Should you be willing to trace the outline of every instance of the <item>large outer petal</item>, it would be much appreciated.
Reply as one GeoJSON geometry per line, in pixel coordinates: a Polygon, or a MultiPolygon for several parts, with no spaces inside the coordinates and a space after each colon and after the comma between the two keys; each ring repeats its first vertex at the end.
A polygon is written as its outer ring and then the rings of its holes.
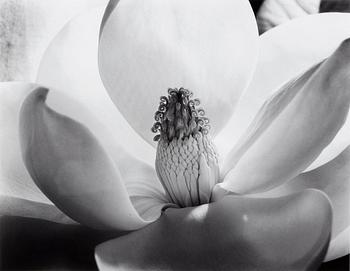
{"type": "MultiPolygon", "coordinates": [[[[50,104],[65,114],[72,117],[82,123],[87,123],[87,127],[95,134],[102,145],[108,152],[119,169],[133,204],[141,216],[147,220],[153,220],[159,216],[163,207],[169,202],[161,185],[156,175],[154,168],[133,157],[126,152],[115,139],[109,130],[104,127],[84,106],[68,97],[61,91],[52,91],[48,99],[50,104]]],[[[26,199],[36,203],[41,202],[52,204],[50,200],[40,191],[31,178],[25,167],[21,156],[18,127],[19,127],[19,113],[21,105],[29,93],[39,85],[34,84],[15,82],[10,82],[6,83],[0,83],[0,123],[2,128],[0,132],[0,194],[17,198],[19,200],[7,201],[10,209],[13,202],[14,206],[12,215],[21,215],[19,206],[21,202],[26,203],[21,199],[26,199]]],[[[32,207],[33,212],[32,216],[35,217],[50,219],[48,212],[36,212],[32,207]]]]}
{"type": "Polygon", "coordinates": [[[36,74],[41,57],[50,41],[66,22],[78,14],[92,7],[103,4],[107,4],[107,0],[62,0],[58,1],[54,0],[46,0],[42,1],[34,0],[1,0],[0,5],[0,81],[20,80],[31,81],[35,79],[36,74]]]}
{"type": "Polygon", "coordinates": [[[19,140],[19,134],[18,130],[19,124],[19,113],[20,107],[27,95],[32,91],[35,86],[34,84],[19,83],[11,82],[0,83],[0,165],[0,194],[10,196],[16,197],[38,202],[50,203],[46,196],[39,190],[30,177],[23,163],[21,155],[19,140]]]}
{"type": "MultiPolygon", "coordinates": [[[[298,75],[302,71],[319,62],[330,55],[342,41],[350,36],[350,14],[343,14],[329,13],[309,16],[286,23],[267,32],[260,37],[260,53],[257,67],[250,85],[244,94],[243,94],[233,117],[225,128],[215,140],[220,153],[225,156],[230,149],[227,144],[234,144],[245,131],[264,102],[271,94],[271,93],[285,82],[298,75]]],[[[332,142],[321,154],[311,166],[310,169],[321,165],[331,160],[339,154],[349,144],[350,132],[350,118],[332,142]]]]}
{"type": "Polygon", "coordinates": [[[300,175],[286,183],[278,187],[263,194],[258,194],[257,197],[278,197],[301,191],[308,188],[315,188],[324,191],[330,198],[333,208],[332,244],[328,252],[329,256],[326,258],[329,260],[349,254],[349,243],[350,235],[346,235],[346,229],[350,227],[350,207],[349,202],[350,198],[350,146],[340,154],[340,155],[330,162],[318,168],[300,175]],[[339,243],[336,246],[335,242],[339,243]],[[337,247],[343,247],[341,249],[337,247]]]}
{"type": "Polygon", "coordinates": [[[224,169],[225,178],[222,187],[237,193],[251,193],[268,190],[294,177],[307,167],[333,139],[346,120],[349,109],[350,99],[350,38],[342,43],[334,53],[326,60],[311,68],[296,79],[292,80],[286,84],[266,102],[237,145],[232,149],[225,162],[224,169]]]}
{"type": "Polygon", "coordinates": [[[31,176],[40,189],[64,212],[77,221],[86,225],[97,228],[105,228],[123,230],[133,230],[145,226],[148,222],[141,219],[132,205],[124,185],[121,180],[121,176],[113,162],[93,135],[85,126],[69,118],[59,114],[46,106],[45,102],[48,91],[46,88],[38,87],[28,95],[22,106],[20,114],[20,134],[22,155],[26,166],[31,176]]]}
{"type": "Polygon", "coordinates": [[[331,208],[328,200],[323,193],[315,190],[308,190],[301,193],[275,199],[254,199],[242,197],[229,196],[218,202],[193,208],[173,209],[168,209],[158,221],[141,230],[99,245],[96,250],[96,260],[101,271],[112,270],[316,270],[322,261],[327,249],[330,235],[332,215],[331,208]]]}
{"type": "Polygon", "coordinates": [[[166,94],[168,88],[181,87],[190,89],[201,101],[211,121],[212,130],[214,134],[221,130],[230,117],[241,94],[250,79],[256,61],[257,45],[257,33],[256,24],[249,2],[245,0],[141,0],[115,1],[111,0],[101,29],[99,51],[99,66],[102,79],[113,101],[132,126],[143,138],[152,143],[153,135],[150,131],[153,121],[154,113],[159,105],[159,97],[166,94]]]}
{"type": "MultiPolygon", "coordinates": [[[[99,75],[97,59],[98,51],[98,39],[100,24],[102,19],[104,8],[97,8],[84,13],[71,20],[55,37],[51,42],[44,55],[41,61],[37,77],[37,82],[43,85],[59,90],[65,95],[78,101],[88,109],[95,119],[105,126],[109,134],[113,136],[115,141],[119,142],[128,152],[150,164],[154,164],[155,154],[154,149],[150,146],[132,129],[124,118],[118,111],[105,90],[99,75]]],[[[55,100],[57,108],[66,108],[65,103],[55,100]]],[[[73,117],[79,120],[82,116],[83,112],[75,111],[73,117]]],[[[90,126],[91,130],[92,121],[88,118],[85,118],[83,123],[90,126]]],[[[92,131],[97,132],[94,128],[92,131]]]]}

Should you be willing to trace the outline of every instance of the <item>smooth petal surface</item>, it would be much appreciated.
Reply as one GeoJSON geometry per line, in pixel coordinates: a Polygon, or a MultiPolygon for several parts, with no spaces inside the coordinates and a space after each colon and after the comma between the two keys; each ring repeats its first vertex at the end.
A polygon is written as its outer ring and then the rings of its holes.
{"type": "Polygon", "coordinates": [[[258,194],[257,197],[277,197],[301,191],[308,188],[315,188],[324,191],[330,198],[333,208],[332,246],[331,246],[327,254],[332,255],[327,257],[328,260],[343,256],[349,253],[349,243],[350,235],[346,236],[344,232],[350,225],[350,207],[349,202],[350,198],[350,146],[340,154],[340,155],[330,162],[318,168],[300,175],[286,183],[278,187],[263,194],[258,194]],[[338,238],[341,234],[344,238],[338,238]]]}
{"type": "Polygon", "coordinates": [[[221,187],[237,193],[252,193],[267,190],[293,178],[307,167],[333,139],[345,121],[349,110],[350,96],[350,39],[344,41],[330,58],[311,68],[296,79],[292,80],[286,84],[266,102],[242,138],[228,156],[225,162],[224,169],[225,180],[221,187]]]}
{"type": "MultiPolygon", "coordinates": [[[[324,14],[312,15],[291,21],[280,26],[276,27],[260,36],[260,53],[257,67],[250,85],[244,94],[243,94],[233,117],[225,128],[215,140],[215,142],[221,155],[224,157],[230,149],[228,143],[234,144],[243,134],[258,112],[260,108],[273,91],[289,80],[295,77],[305,70],[331,55],[343,40],[350,37],[350,14],[328,13],[324,14]]],[[[349,143],[350,133],[350,118],[346,123],[329,146],[325,148],[319,157],[310,165],[309,169],[315,168],[331,160],[344,150],[349,143]]]]}
{"type": "Polygon", "coordinates": [[[102,79],[105,86],[114,102],[133,128],[144,138],[153,145],[153,135],[150,130],[154,120],[154,113],[159,105],[159,98],[167,93],[168,88],[183,87],[193,91],[194,95],[200,99],[202,105],[211,121],[212,131],[215,134],[222,129],[230,117],[241,94],[250,79],[256,61],[257,51],[257,34],[256,23],[249,2],[244,0],[231,1],[227,0],[152,0],[148,1],[138,0],[120,1],[111,1],[101,28],[99,50],[99,66],[102,79]]]}
{"type": "Polygon", "coordinates": [[[92,7],[103,4],[107,4],[108,0],[60,0],[62,1],[50,0],[41,1],[33,0],[20,1],[14,0],[1,0],[0,5],[0,81],[20,80],[29,81],[34,81],[39,63],[43,53],[50,41],[66,22],[78,14],[92,7]]]}
{"type": "Polygon", "coordinates": [[[119,238],[103,243],[96,248],[96,258],[98,266],[101,271],[110,270],[275,270],[316,270],[322,261],[327,249],[330,235],[332,215],[330,203],[324,194],[315,190],[308,190],[301,193],[274,199],[257,199],[235,196],[229,196],[218,202],[193,208],[167,209],[159,220],[140,230],[119,238]]]}
{"type": "Polygon", "coordinates": [[[27,95],[32,91],[35,86],[34,84],[19,83],[11,82],[2,82],[0,85],[0,165],[0,194],[9,196],[16,197],[38,202],[50,203],[46,196],[40,191],[32,180],[27,171],[22,160],[20,148],[18,126],[19,128],[19,115],[20,107],[27,95]]]}
{"type": "Polygon", "coordinates": [[[292,0],[288,1],[280,0],[265,0],[260,8],[257,16],[257,20],[259,28],[259,32],[262,33],[276,26],[289,21],[293,19],[311,14],[318,13],[321,0],[292,0]]]}
{"type": "MultiPolygon", "coordinates": [[[[52,88],[77,101],[86,108],[91,116],[87,117],[85,111],[77,110],[70,110],[68,115],[88,126],[96,135],[101,142],[106,141],[105,136],[101,135],[95,124],[92,120],[96,120],[104,126],[104,131],[112,138],[127,150],[127,152],[150,164],[154,165],[155,153],[154,149],[145,142],[129,125],[116,108],[106,92],[99,76],[97,56],[98,56],[98,41],[99,31],[104,9],[102,8],[96,8],[77,17],[70,21],[56,36],[52,41],[46,51],[41,61],[37,77],[37,82],[41,84],[52,88]]],[[[57,107],[66,109],[68,107],[62,99],[52,99],[52,101],[57,107]]],[[[114,156],[119,156],[118,149],[114,156]]]]}
{"type": "Polygon", "coordinates": [[[45,203],[32,201],[14,197],[0,195],[0,217],[5,216],[12,216],[33,218],[37,219],[41,219],[58,223],[63,224],[76,224],[76,222],[71,219],[61,212],[57,207],[52,204],[45,203]]]}
{"type": "Polygon", "coordinates": [[[155,169],[141,162],[136,163],[134,162],[130,167],[130,161],[126,160],[119,160],[118,165],[131,201],[137,211],[142,218],[148,221],[152,221],[158,218],[161,214],[162,209],[165,207],[175,205],[170,203],[171,202],[158,179],[155,169]]]}
{"type": "Polygon", "coordinates": [[[69,118],[59,114],[46,106],[45,102],[48,91],[46,88],[39,87],[29,94],[22,106],[20,116],[20,134],[22,155],[26,166],[31,176],[40,189],[63,211],[78,222],[92,227],[122,230],[133,230],[144,226],[148,223],[140,218],[130,201],[119,172],[112,161],[90,131],[81,124],[69,118]]]}
{"type": "MultiPolygon", "coordinates": [[[[108,150],[116,165],[118,165],[123,180],[127,185],[127,189],[134,205],[140,214],[147,220],[158,217],[163,206],[168,203],[164,191],[157,178],[154,168],[131,156],[114,140],[113,135],[83,106],[78,102],[71,99],[64,94],[64,92],[54,91],[49,96],[50,103],[61,110],[67,115],[71,116],[83,123],[88,123],[88,128],[99,136],[98,137],[104,148],[108,150]],[[142,201],[142,205],[135,202],[142,201]]],[[[0,83],[0,91],[1,95],[0,104],[0,121],[2,129],[0,131],[0,181],[0,195],[5,195],[37,202],[52,203],[37,187],[28,173],[22,159],[19,140],[19,115],[20,107],[29,93],[39,85],[34,84],[15,82],[8,82],[6,83],[0,83]]],[[[39,217],[44,218],[45,212],[39,217]]]]}
{"type": "Polygon", "coordinates": [[[325,261],[329,261],[339,257],[341,257],[341,255],[346,255],[350,254],[350,227],[349,227],[335,237],[331,242],[326,256],[325,261]]]}

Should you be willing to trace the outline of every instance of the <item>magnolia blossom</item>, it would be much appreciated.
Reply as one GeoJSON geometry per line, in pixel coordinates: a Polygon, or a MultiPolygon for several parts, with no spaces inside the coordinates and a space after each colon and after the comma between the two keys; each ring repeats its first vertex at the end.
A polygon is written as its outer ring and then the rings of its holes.
{"type": "Polygon", "coordinates": [[[328,250],[327,260],[348,254],[349,226],[349,123],[347,119],[350,99],[349,78],[350,35],[350,14],[315,15],[292,21],[258,37],[254,16],[247,1],[210,0],[202,1],[127,0],[110,2],[106,9],[92,10],[70,22],[54,39],[42,58],[36,84],[18,83],[2,83],[1,90],[2,115],[1,148],[12,151],[2,155],[2,193],[37,201],[52,202],[69,217],[32,210],[30,215],[66,223],[79,223],[102,230],[127,231],[131,233],[99,245],[96,249],[96,261],[101,270],[129,269],[212,270],[240,269],[295,270],[314,269],[321,264],[328,250]],[[197,103],[186,89],[199,99],[209,121],[200,114],[197,103]],[[160,131],[159,144],[151,130],[157,110],[155,131],[160,131]],[[164,155],[171,144],[179,151],[164,155]],[[192,158],[180,160],[178,152],[192,158]]]}

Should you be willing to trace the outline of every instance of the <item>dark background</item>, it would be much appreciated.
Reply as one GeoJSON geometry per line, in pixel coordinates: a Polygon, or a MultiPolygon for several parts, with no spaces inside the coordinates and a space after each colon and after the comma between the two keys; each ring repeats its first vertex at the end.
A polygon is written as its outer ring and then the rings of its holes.
{"type": "MultiPolygon", "coordinates": [[[[1,254],[0,261],[0,270],[43,270],[47,271],[60,270],[98,270],[94,260],[94,249],[96,245],[103,242],[122,235],[121,233],[111,233],[101,232],[77,225],[64,225],[37,219],[9,216],[4,216],[0,218],[0,250],[1,254]]],[[[349,271],[349,255],[335,260],[325,263],[320,267],[319,271],[349,271]]]]}

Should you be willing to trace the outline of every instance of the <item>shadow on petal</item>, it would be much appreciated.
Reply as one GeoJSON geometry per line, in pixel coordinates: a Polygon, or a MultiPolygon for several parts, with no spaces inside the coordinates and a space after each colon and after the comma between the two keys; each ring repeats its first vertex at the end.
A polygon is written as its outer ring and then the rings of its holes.
{"type": "Polygon", "coordinates": [[[14,197],[0,195],[0,216],[13,216],[26,217],[45,220],[63,224],[78,224],[63,213],[55,206],[52,204],[42,203],[14,197]]]}
{"type": "Polygon", "coordinates": [[[308,167],[320,154],[325,147],[332,141],[345,122],[349,111],[350,97],[349,63],[350,55],[350,39],[343,41],[336,51],[327,59],[309,69],[300,76],[290,81],[284,85],[264,104],[255,118],[239,141],[226,158],[223,170],[224,180],[223,187],[237,193],[255,193],[265,191],[293,178],[308,167]]]}
{"type": "Polygon", "coordinates": [[[331,201],[333,209],[332,246],[330,246],[328,259],[332,259],[349,254],[349,250],[350,246],[349,241],[350,236],[348,231],[346,235],[346,230],[350,225],[350,207],[349,203],[350,187],[350,145],[343,152],[334,159],[326,164],[311,171],[303,173],[286,183],[272,190],[256,195],[258,197],[278,197],[301,191],[309,188],[313,188],[321,190],[327,194],[331,201]],[[336,247],[335,239],[338,244],[339,248],[336,247]],[[338,237],[343,233],[343,238],[338,237]]]}
{"type": "MultiPolygon", "coordinates": [[[[330,56],[344,39],[350,37],[350,27],[343,27],[350,25],[350,14],[328,13],[307,16],[302,18],[293,20],[272,29],[259,37],[260,52],[257,66],[250,84],[248,88],[243,94],[239,102],[235,113],[223,131],[215,138],[215,142],[218,147],[220,154],[224,157],[230,149],[228,146],[235,144],[247,128],[260,108],[270,95],[272,91],[277,89],[284,83],[297,76],[303,71],[315,64],[330,56]]],[[[311,166],[314,168],[328,162],[337,156],[349,144],[350,132],[350,120],[348,119],[347,124],[339,132],[333,141],[324,150],[311,166]]]]}
{"type": "Polygon", "coordinates": [[[64,212],[78,222],[96,228],[105,228],[123,230],[133,230],[144,226],[150,223],[141,219],[132,205],[118,170],[110,158],[90,131],[81,124],[48,108],[45,103],[48,91],[46,88],[38,87],[28,95],[22,106],[20,116],[20,134],[23,159],[31,176],[40,189],[64,212]]]}
{"type": "Polygon", "coordinates": [[[167,209],[159,220],[140,230],[97,246],[96,251],[96,261],[101,271],[110,270],[276,270],[316,270],[324,258],[329,242],[332,218],[332,213],[329,201],[325,194],[316,190],[306,190],[306,191],[280,198],[260,199],[235,196],[228,196],[218,202],[193,208],[173,209],[167,209]]]}
{"type": "Polygon", "coordinates": [[[37,85],[29,83],[17,82],[1,82],[0,85],[0,166],[0,194],[3,195],[16,197],[38,202],[50,203],[46,196],[40,191],[28,174],[21,156],[19,137],[19,114],[21,105],[27,96],[37,85]]]}

